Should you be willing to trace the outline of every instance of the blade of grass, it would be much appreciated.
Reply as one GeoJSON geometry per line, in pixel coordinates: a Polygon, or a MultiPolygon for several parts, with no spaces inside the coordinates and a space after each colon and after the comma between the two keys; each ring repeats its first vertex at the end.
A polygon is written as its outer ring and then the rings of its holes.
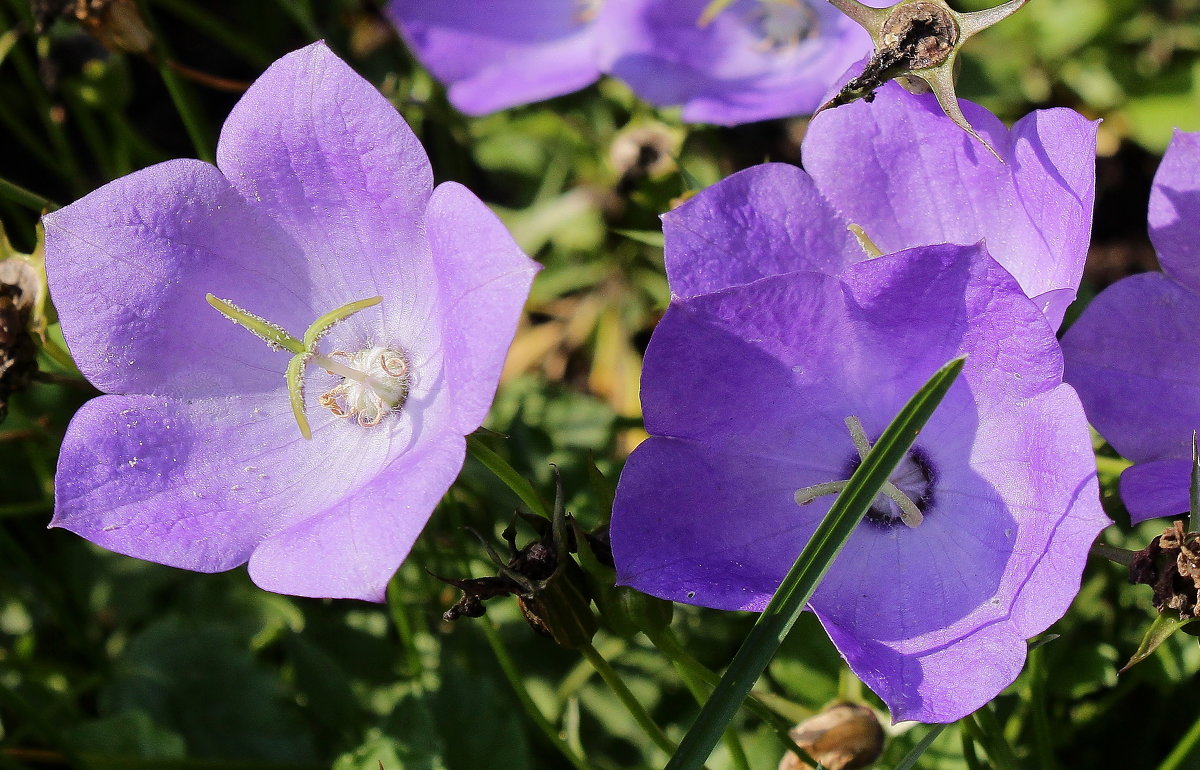
{"type": "Polygon", "coordinates": [[[1158,766],[1157,770],[1183,770],[1184,768],[1195,767],[1200,763],[1200,718],[1198,718],[1165,760],[1158,766]]]}
{"type": "Polygon", "coordinates": [[[961,371],[965,358],[957,358],[939,369],[904,407],[871,449],[808,542],[735,656],[730,666],[667,766],[667,770],[694,770],[703,764],[740,705],[766,667],[837,556],[877,496],[961,371]]]}
{"type": "Polygon", "coordinates": [[[910,770],[915,766],[917,761],[922,757],[925,752],[950,724],[939,724],[931,726],[922,738],[895,767],[893,770],[910,770]]]}
{"type": "Polygon", "coordinates": [[[546,519],[550,519],[550,511],[528,480],[523,477],[495,452],[489,448],[476,436],[467,436],[467,448],[470,455],[482,464],[510,489],[532,512],[546,519]]]}
{"type": "Polygon", "coordinates": [[[27,189],[0,177],[0,196],[37,212],[56,210],[60,207],[56,203],[27,189]]]}

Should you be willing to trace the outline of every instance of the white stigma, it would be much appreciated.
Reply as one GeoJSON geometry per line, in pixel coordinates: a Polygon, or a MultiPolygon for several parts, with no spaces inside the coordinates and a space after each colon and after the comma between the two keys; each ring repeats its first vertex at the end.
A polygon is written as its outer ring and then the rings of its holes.
{"type": "Polygon", "coordinates": [[[342,382],[320,396],[319,403],[336,416],[355,419],[359,425],[366,427],[378,425],[387,415],[400,410],[407,399],[412,383],[411,367],[404,353],[393,348],[373,347],[353,354],[337,351],[327,356],[315,356],[313,362],[330,373],[342,377],[342,382]],[[340,357],[344,362],[333,360],[340,357]]]}

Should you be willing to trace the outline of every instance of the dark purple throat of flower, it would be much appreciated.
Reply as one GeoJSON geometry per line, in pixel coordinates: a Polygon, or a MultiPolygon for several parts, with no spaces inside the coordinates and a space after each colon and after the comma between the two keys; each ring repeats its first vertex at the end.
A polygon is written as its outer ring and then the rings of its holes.
{"type": "Polygon", "coordinates": [[[412,383],[411,365],[404,351],[389,347],[372,347],[351,353],[339,350],[323,355],[318,349],[319,340],[339,321],[383,301],[379,296],[350,303],[322,315],[308,327],[302,338],[295,338],[280,326],[247,311],[226,300],[207,294],[208,303],[228,318],[259,337],[272,349],[293,353],[285,372],[291,406],[301,433],[306,440],[312,437],[303,398],[303,378],[305,367],[311,363],[323,368],[327,373],[342,378],[341,382],[321,395],[318,402],[337,417],[354,418],[363,428],[378,425],[386,416],[401,409],[407,399],[412,383]]]}
{"type": "MultiPolygon", "coordinates": [[[[925,513],[933,502],[936,475],[927,453],[915,446],[892,473],[866,515],[868,520],[879,526],[890,528],[901,524],[914,529],[923,522],[925,513]]],[[[857,453],[846,464],[846,479],[827,482],[798,489],[794,496],[797,503],[803,506],[822,496],[841,492],[847,486],[849,478],[865,458],[871,447],[859,420],[852,416],[845,420],[857,453]]]]}

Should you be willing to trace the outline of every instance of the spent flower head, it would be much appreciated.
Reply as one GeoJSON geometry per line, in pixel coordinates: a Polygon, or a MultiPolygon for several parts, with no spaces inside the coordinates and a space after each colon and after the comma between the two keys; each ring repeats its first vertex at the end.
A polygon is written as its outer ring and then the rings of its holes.
{"type": "Polygon", "coordinates": [[[1200,428],[1200,340],[1194,328],[1200,313],[1200,243],[1195,235],[1200,225],[1200,133],[1175,133],[1154,179],[1149,206],[1149,231],[1163,272],[1142,273],[1120,280],[1097,296],[1063,337],[1067,379],[1078,389],[1092,424],[1111,445],[1136,464],[1123,473],[1120,484],[1121,496],[1134,521],[1188,513],[1193,432],[1200,428]]]}
{"type": "Polygon", "coordinates": [[[452,182],[433,187],[429,161],[416,138],[390,103],[320,42],[275,61],[245,94],[223,126],[216,167],[198,161],[172,160],[124,177],[45,217],[47,273],[66,339],[81,370],[105,395],[86,404],[71,421],[59,459],[54,526],[65,527],[113,551],[198,571],[221,571],[247,562],[257,585],[286,594],[382,600],[386,585],[462,465],[465,435],[479,426],[488,410],[535,268],[495,217],[471,192],[452,182]]]}

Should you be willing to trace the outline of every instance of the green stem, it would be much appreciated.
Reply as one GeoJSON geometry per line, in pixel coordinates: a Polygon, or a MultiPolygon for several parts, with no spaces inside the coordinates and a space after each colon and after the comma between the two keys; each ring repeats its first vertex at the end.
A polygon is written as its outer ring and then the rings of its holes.
{"type": "MultiPolygon", "coordinates": [[[[711,686],[706,687],[701,678],[695,675],[690,668],[673,660],[680,677],[698,705],[702,706],[707,699],[711,690],[711,686]]],[[[750,766],[743,746],[735,730],[731,727],[725,730],[723,739],[730,754],[732,765],[740,770],[750,770],[750,766]]]]}
{"type": "Polygon", "coordinates": [[[215,155],[212,150],[213,141],[191,88],[170,65],[172,55],[161,33],[154,21],[147,0],[139,0],[138,6],[155,42],[155,58],[160,75],[194,148],[198,159],[215,164],[215,155]]]}
{"type": "Polygon", "coordinates": [[[483,465],[501,481],[535,514],[550,519],[550,511],[530,483],[514,469],[499,455],[484,444],[475,434],[467,436],[467,449],[469,454],[483,465]]]}
{"type": "Polygon", "coordinates": [[[557,730],[542,713],[535,703],[525,684],[524,680],[504,645],[496,628],[490,617],[484,616],[479,623],[501,669],[526,713],[548,740],[576,770],[592,770],[588,762],[573,751],[560,736],[557,730]]]}
{"type": "Polygon", "coordinates": [[[628,688],[618,673],[598,651],[589,643],[579,648],[608,686],[622,703],[638,725],[657,747],[670,755],[676,751],[677,746],[653,720],[649,714],[628,688]]]}
{"type": "Polygon", "coordinates": [[[60,206],[54,202],[6,179],[0,178],[0,196],[37,212],[57,210],[60,206]]]}
{"type": "MultiPolygon", "coordinates": [[[[676,667],[682,678],[690,677],[703,683],[711,689],[715,687],[719,681],[718,675],[691,656],[668,627],[661,632],[647,633],[651,641],[676,667]]],[[[770,707],[758,699],[768,697],[779,697],[763,693],[751,692],[744,702],[745,707],[762,720],[770,727],[787,749],[797,754],[803,760],[815,766],[816,763],[808,758],[804,750],[795,743],[789,732],[791,725],[786,719],[782,718],[770,707]]],[[[788,701],[788,708],[795,722],[810,716],[815,712],[788,701]],[[804,714],[794,713],[803,708],[804,714]]]]}
{"type": "Polygon", "coordinates": [[[1135,552],[1130,550],[1107,545],[1103,543],[1098,542],[1091,545],[1090,552],[1092,555],[1099,556],[1126,567],[1131,565],[1135,552]]]}
{"type": "Polygon", "coordinates": [[[922,738],[905,756],[892,770],[911,770],[916,764],[924,753],[949,725],[949,723],[943,724],[932,725],[922,738]]]}
{"type": "Polygon", "coordinates": [[[1197,760],[1200,756],[1200,719],[1199,717],[1165,760],[1159,765],[1157,770],[1181,770],[1186,767],[1194,767],[1197,760]]]}
{"type": "Polygon", "coordinates": [[[977,711],[963,718],[962,722],[973,739],[984,747],[994,766],[1005,768],[1016,768],[1022,766],[1003,733],[1003,729],[992,711],[986,705],[977,711]]]}

